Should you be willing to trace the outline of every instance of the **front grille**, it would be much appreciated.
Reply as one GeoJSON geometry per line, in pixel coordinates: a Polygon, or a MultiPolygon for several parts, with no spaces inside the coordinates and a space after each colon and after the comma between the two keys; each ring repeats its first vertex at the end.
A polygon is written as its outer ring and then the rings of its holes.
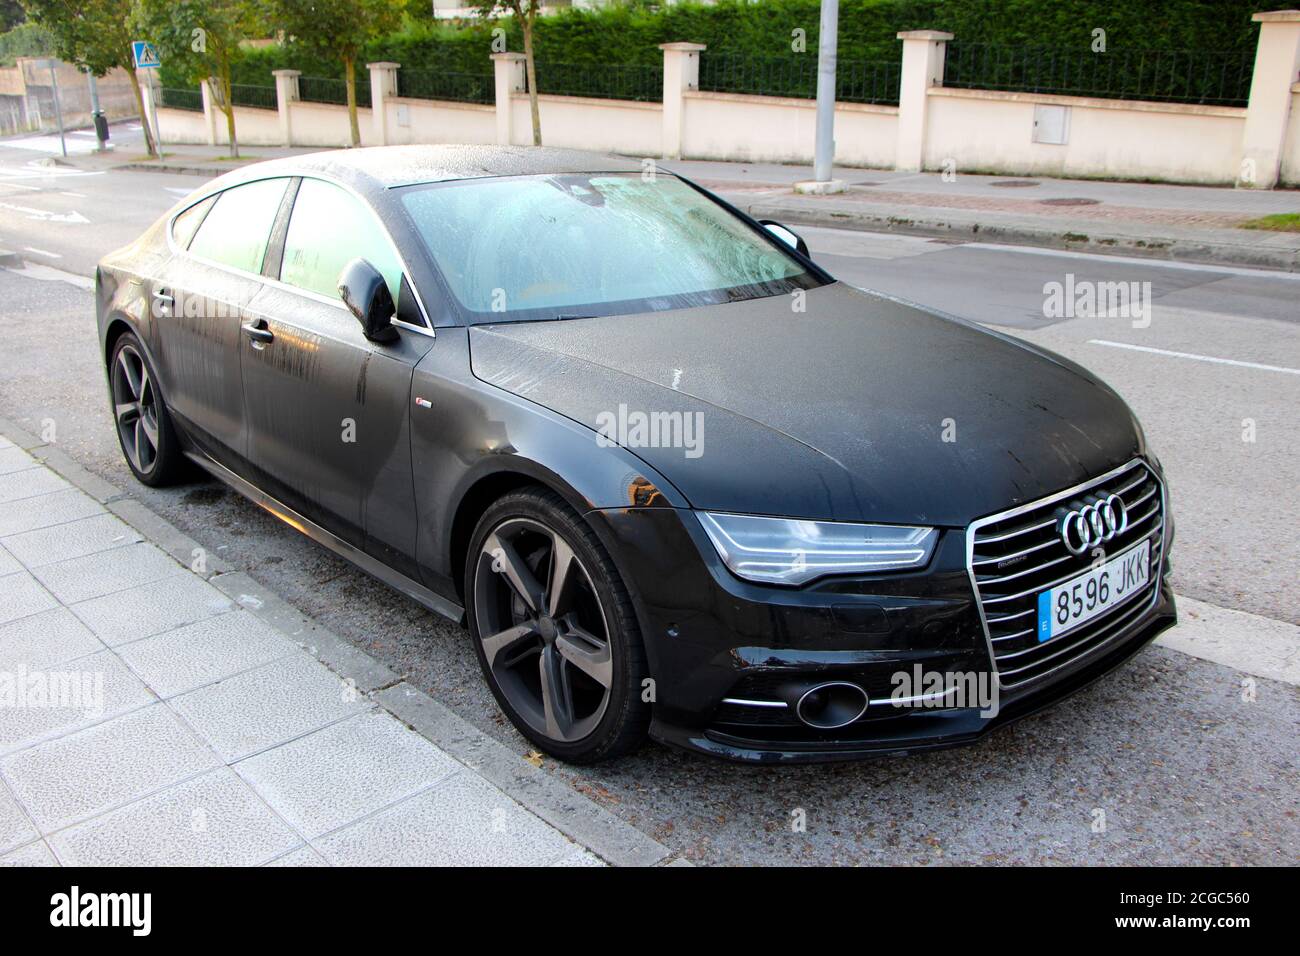
{"type": "Polygon", "coordinates": [[[979,597],[993,661],[1003,687],[1013,687],[1036,680],[1120,636],[1151,607],[1159,587],[1164,537],[1164,503],[1160,482],[1144,462],[1138,460],[1091,483],[1052,496],[1034,504],[976,521],[968,530],[968,552],[971,578],[979,597]],[[1073,556],[1064,546],[1057,531],[1058,511],[1097,495],[1103,497],[1118,493],[1125,503],[1129,517],[1127,529],[1103,545],[1107,559],[1150,539],[1149,581],[1146,587],[1123,603],[1049,641],[1039,643],[1037,635],[1037,595],[1089,569],[1094,555],[1073,556]]]}

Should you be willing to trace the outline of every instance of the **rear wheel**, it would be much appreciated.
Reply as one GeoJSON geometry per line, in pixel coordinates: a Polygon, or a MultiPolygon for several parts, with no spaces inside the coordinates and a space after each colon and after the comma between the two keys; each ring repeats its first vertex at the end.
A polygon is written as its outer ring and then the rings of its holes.
{"type": "Polygon", "coordinates": [[[651,707],[640,698],[646,673],[644,649],[629,596],[614,565],[592,531],[557,494],[537,488],[510,493],[488,509],[477,525],[466,560],[467,617],[482,670],[500,706],[522,734],[544,751],[571,763],[592,763],[626,753],[644,740],[651,707]]]}
{"type": "Polygon", "coordinates": [[[156,378],[135,335],[128,332],[117,339],[111,352],[109,367],[110,392],[117,433],[124,456],[135,477],[146,485],[161,486],[175,483],[184,473],[184,460],[166,405],[156,385],[156,378]]]}

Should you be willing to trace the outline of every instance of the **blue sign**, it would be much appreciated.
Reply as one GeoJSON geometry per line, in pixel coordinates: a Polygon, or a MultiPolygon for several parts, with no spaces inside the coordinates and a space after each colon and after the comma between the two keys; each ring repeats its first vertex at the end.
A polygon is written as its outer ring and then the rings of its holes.
{"type": "Polygon", "coordinates": [[[135,68],[140,69],[156,69],[160,67],[160,59],[157,49],[153,44],[146,41],[133,41],[132,45],[135,68]]]}

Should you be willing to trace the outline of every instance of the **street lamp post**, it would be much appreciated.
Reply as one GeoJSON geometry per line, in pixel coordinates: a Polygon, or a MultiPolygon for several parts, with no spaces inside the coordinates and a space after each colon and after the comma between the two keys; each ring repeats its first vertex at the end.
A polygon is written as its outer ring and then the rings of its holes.
{"type": "Polygon", "coordinates": [[[816,103],[816,123],[813,180],[795,183],[795,191],[803,193],[824,194],[842,192],[846,188],[844,182],[832,179],[834,152],[834,120],[837,53],[838,11],[838,0],[821,0],[818,46],[818,69],[816,103]]]}

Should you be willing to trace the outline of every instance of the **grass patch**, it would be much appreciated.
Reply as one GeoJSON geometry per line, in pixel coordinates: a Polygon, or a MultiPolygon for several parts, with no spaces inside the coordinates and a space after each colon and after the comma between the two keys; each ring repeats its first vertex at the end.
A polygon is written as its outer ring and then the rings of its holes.
{"type": "Polygon", "coordinates": [[[1291,232],[1300,232],[1300,213],[1282,213],[1268,215],[1241,223],[1238,228],[1291,232]]]}

